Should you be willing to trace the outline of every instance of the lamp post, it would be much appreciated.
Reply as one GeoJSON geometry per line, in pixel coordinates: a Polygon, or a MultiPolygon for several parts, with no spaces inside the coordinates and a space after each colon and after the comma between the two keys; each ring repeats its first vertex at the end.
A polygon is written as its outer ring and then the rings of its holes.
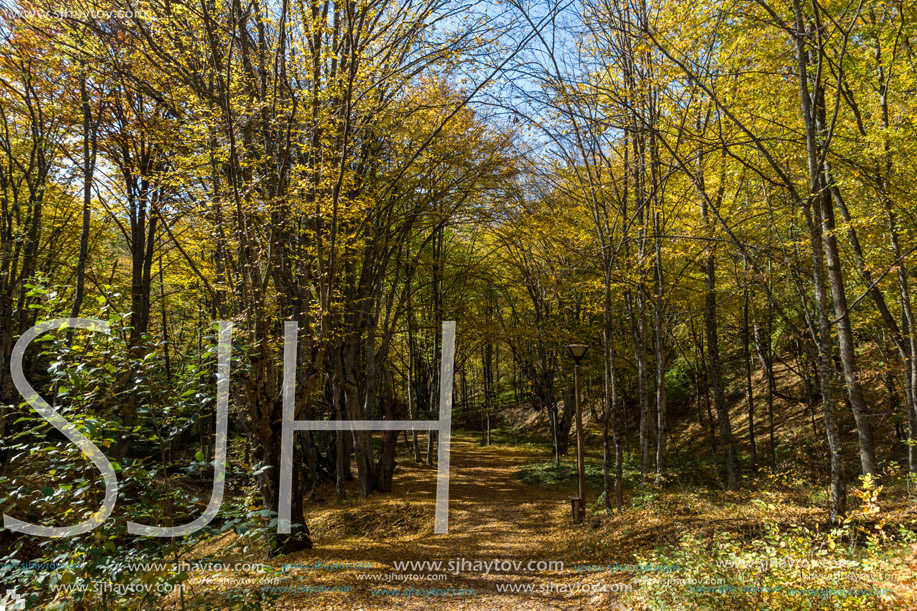
{"type": "Polygon", "coordinates": [[[579,366],[588,349],[588,345],[572,344],[566,347],[574,361],[574,375],[575,409],[577,445],[578,498],[571,499],[574,523],[581,523],[585,516],[584,463],[582,429],[582,419],[580,403],[581,390],[580,385],[579,366]]]}

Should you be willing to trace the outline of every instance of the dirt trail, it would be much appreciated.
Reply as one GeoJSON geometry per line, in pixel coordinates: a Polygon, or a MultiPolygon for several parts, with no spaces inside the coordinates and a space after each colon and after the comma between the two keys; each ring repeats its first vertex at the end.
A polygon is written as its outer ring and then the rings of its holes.
{"type": "Polygon", "coordinates": [[[316,549],[283,558],[286,563],[372,562],[376,569],[338,570],[301,568],[286,573],[294,578],[286,583],[304,586],[341,586],[353,588],[350,592],[289,593],[277,601],[275,609],[418,609],[425,608],[446,609],[615,609],[616,594],[570,589],[614,584],[612,575],[575,572],[573,564],[589,560],[576,550],[576,541],[583,539],[570,524],[570,508],[566,496],[523,483],[513,475],[522,463],[545,459],[543,451],[497,446],[482,447],[469,437],[452,438],[450,494],[449,534],[433,535],[436,470],[400,457],[395,479],[395,494],[338,502],[330,500],[309,505],[307,518],[316,540],[316,549]],[[474,595],[396,595],[390,590],[411,590],[474,590],[474,595]],[[442,570],[393,568],[395,561],[442,562],[442,570]],[[563,562],[565,569],[539,570],[538,562],[563,562]],[[488,563],[501,562],[488,572],[479,563],[488,563]],[[446,574],[444,579],[427,579],[429,573],[446,574]],[[423,575],[424,579],[404,579],[411,574],[423,575]]]}

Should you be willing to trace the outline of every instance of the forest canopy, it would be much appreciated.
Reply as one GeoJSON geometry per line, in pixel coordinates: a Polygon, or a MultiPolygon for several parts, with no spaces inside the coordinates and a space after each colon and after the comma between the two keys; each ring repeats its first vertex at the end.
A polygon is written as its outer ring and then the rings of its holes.
{"type": "MultiPolygon", "coordinates": [[[[443,322],[456,321],[454,427],[486,446],[511,429],[510,447],[535,439],[557,478],[575,445],[576,398],[568,343],[591,346],[581,366],[587,452],[596,452],[600,477],[588,514],[625,515],[647,496],[688,484],[740,495],[793,468],[823,493],[815,506],[825,529],[842,527],[875,498],[878,480],[911,496],[917,474],[917,323],[911,290],[916,239],[917,4],[906,1],[644,1],[284,0],[0,0],[0,480],[3,512],[36,525],[74,525],[96,512],[106,491],[96,466],[31,407],[13,381],[14,346],[35,324],[54,319],[94,319],[109,324],[109,335],[71,328],[40,335],[24,353],[23,369],[34,390],[108,457],[121,485],[117,510],[92,535],[40,541],[0,530],[4,562],[57,557],[89,563],[79,579],[131,579],[113,568],[119,562],[164,558],[234,531],[242,553],[262,559],[319,548],[309,517],[324,487],[336,503],[398,493],[398,470],[435,463],[435,433],[307,430],[294,435],[291,534],[277,533],[283,411],[284,322],[296,321],[294,418],[298,420],[432,420],[439,414],[443,322]],[[143,541],[128,534],[125,523],[184,525],[202,514],[219,459],[216,444],[219,321],[232,322],[226,499],[216,521],[184,540],[143,541]]],[[[65,601],[22,571],[4,575],[29,594],[29,606],[65,601]]],[[[169,573],[155,578],[176,585],[188,577],[169,573]]]]}

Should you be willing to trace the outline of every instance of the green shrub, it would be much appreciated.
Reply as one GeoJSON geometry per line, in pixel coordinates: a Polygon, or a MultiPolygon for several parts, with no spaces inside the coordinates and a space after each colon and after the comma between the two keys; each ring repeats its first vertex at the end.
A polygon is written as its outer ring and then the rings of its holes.
{"type": "MultiPolygon", "coordinates": [[[[683,533],[678,543],[637,557],[638,563],[677,565],[682,569],[676,574],[646,574],[637,576],[627,598],[630,603],[644,609],[698,611],[729,609],[806,610],[828,609],[851,610],[878,610],[907,608],[898,597],[896,571],[901,572],[898,556],[910,551],[901,544],[913,542],[914,534],[909,531],[900,533],[897,542],[886,535],[881,521],[870,531],[850,517],[837,528],[822,530],[801,525],[779,525],[782,509],[767,492],[753,502],[759,507],[764,523],[764,535],[747,542],[735,534],[720,532],[706,539],[692,533],[683,533]],[[861,545],[863,532],[870,532],[865,545],[861,545]]],[[[878,490],[871,482],[865,482],[858,493],[868,512],[874,508],[878,490]]]]}

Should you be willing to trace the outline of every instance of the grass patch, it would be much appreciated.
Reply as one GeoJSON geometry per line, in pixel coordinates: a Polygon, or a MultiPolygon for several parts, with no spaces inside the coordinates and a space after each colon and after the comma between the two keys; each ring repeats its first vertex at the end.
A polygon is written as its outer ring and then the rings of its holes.
{"type": "MultiPolygon", "coordinates": [[[[527,484],[541,486],[556,491],[577,487],[577,472],[575,460],[568,460],[562,461],[558,467],[553,460],[528,464],[521,467],[515,472],[514,476],[527,484]]],[[[584,468],[585,474],[585,481],[587,488],[599,489],[603,488],[603,467],[601,461],[594,460],[585,462],[584,468]]],[[[639,478],[639,472],[627,468],[627,461],[625,461],[624,480],[624,488],[630,488],[634,487],[639,478]]],[[[613,470],[611,474],[613,479],[613,470]]]]}
{"type": "MultiPolygon", "coordinates": [[[[536,435],[529,433],[524,434],[510,427],[492,427],[490,433],[491,445],[536,448],[541,450],[545,450],[548,454],[553,454],[553,446],[549,437],[536,435]]],[[[480,431],[469,431],[468,435],[476,435],[479,440],[481,436],[480,431]]]]}

